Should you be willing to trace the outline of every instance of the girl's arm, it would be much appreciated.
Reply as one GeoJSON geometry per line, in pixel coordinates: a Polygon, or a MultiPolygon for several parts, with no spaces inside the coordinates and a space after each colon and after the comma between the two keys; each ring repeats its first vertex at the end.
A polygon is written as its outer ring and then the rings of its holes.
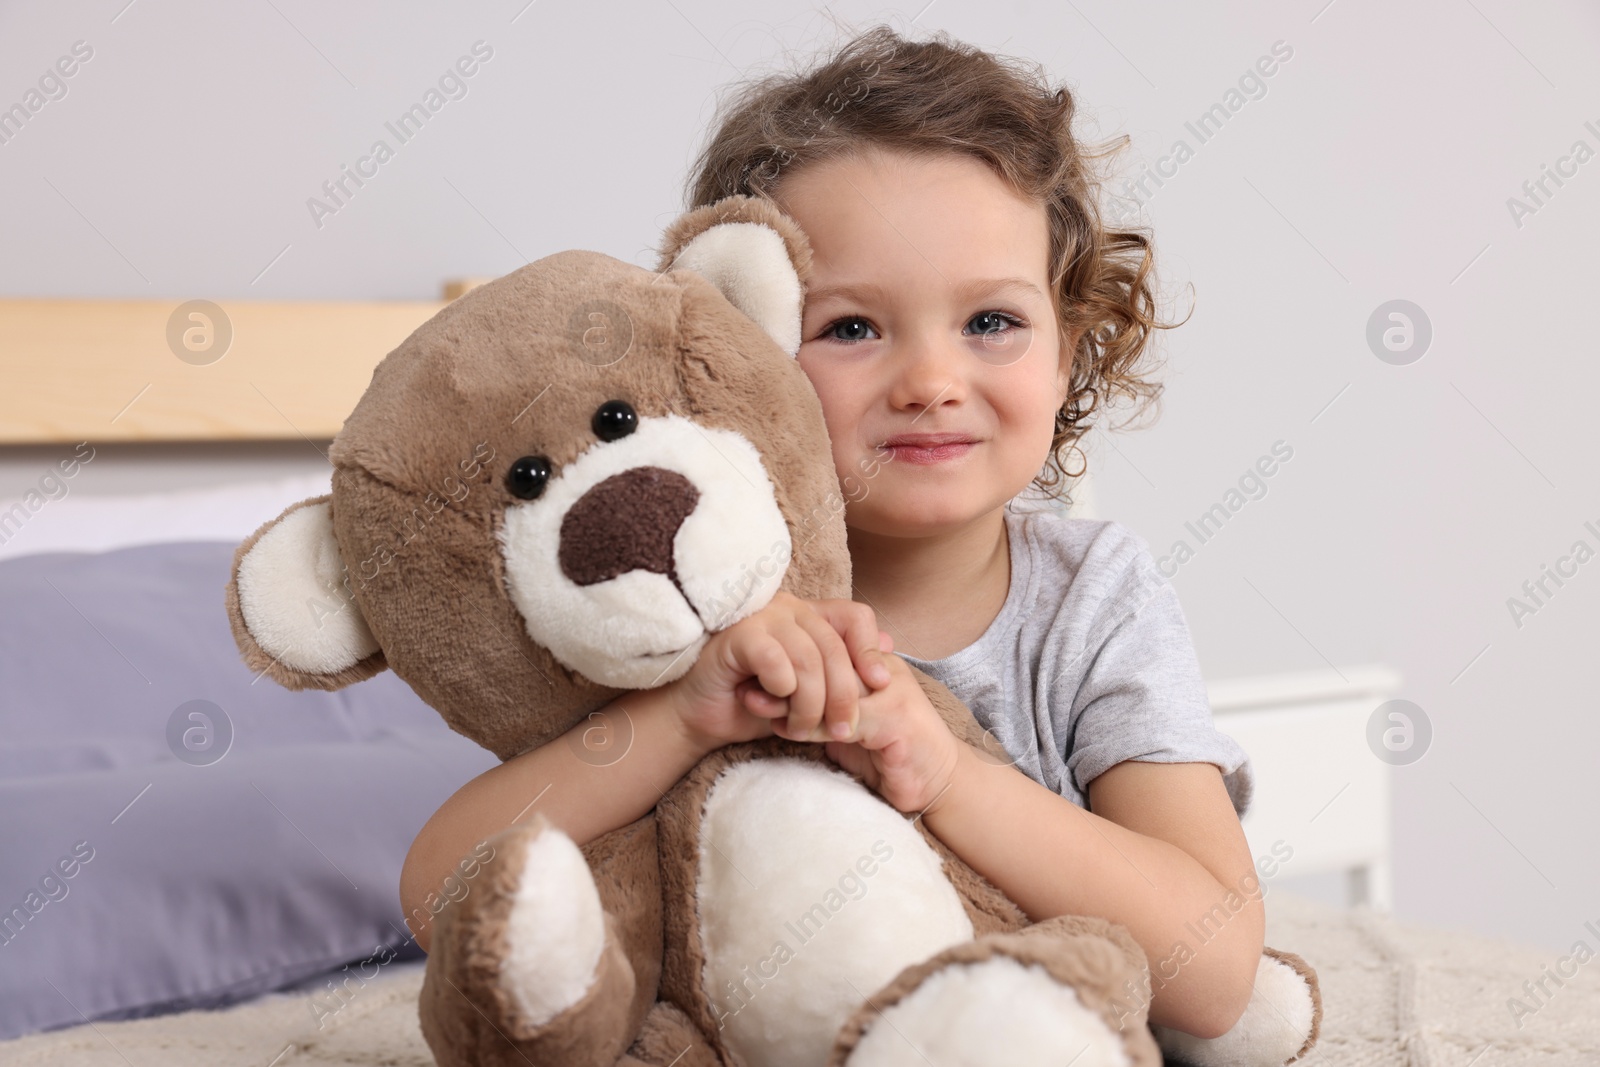
{"type": "MultiPolygon", "coordinates": [[[[830,740],[819,729],[805,730],[816,718],[799,718],[797,740],[823,741],[829,758],[857,775],[900,812],[923,816],[932,832],[1036,921],[1059,915],[1096,915],[1125,926],[1146,953],[1151,977],[1150,1021],[1205,1038],[1221,1036],[1237,1022],[1249,1002],[1263,946],[1264,916],[1256,871],[1219,768],[1212,763],[1119,762],[1089,782],[1090,812],[952,735],[904,660],[885,651],[875,657],[887,668],[889,681],[862,698],[856,730],[843,740],[830,740]]],[[[743,699],[760,715],[780,713],[783,701],[752,692],[743,699]]]]}
{"type": "Polygon", "coordinates": [[[711,637],[686,675],[661,687],[624,694],[561,736],[479,774],[446,800],[418,833],[401,868],[401,905],[418,945],[426,951],[431,941],[430,917],[443,909],[437,892],[474,846],[527,816],[534,806],[580,846],[638,819],[656,806],[664,794],[707,754],[726,744],[772,736],[773,723],[744,709],[735,694],[752,686],[786,694],[811,721],[851,723],[857,714],[858,670],[870,670],[880,636],[871,609],[846,600],[804,601],[780,590],[764,608],[711,637]],[[614,730],[627,746],[617,757],[592,758],[583,734],[596,728],[614,730]]]}
{"type": "Polygon", "coordinates": [[[672,706],[665,687],[627,694],[597,713],[605,717],[605,726],[625,736],[631,728],[631,741],[624,757],[608,763],[585,759],[584,732],[597,726],[588,718],[545,745],[520,754],[468,781],[436,811],[415,838],[401,870],[400,892],[402,908],[419,947],[426,951],[431,941],[431,912],[426,903],[473,845],[528,817],[534,806],[579,846],[636,820],[655,807],[664,793],[719,742],[690,732],[672,706]]]}
{"type": "Polygon", "coordinates": [[[1122,761],[1095,778],[1088,787],[1092,813],[1046,788],[1011,766],[997,763],[957,741],[959,755],[948,785],[924,812],[930,830],[1020,906],[1034,920],[1065,914],[1098,915],[1125,926],[1147,954],[1151,979],[1150,1021],[1203,1038],[1218,1037],[1232,1028],[1249,1002],[1264,937],[1264,913],[1257,876],[1242,829],[1215,764],[1122,761]]]}

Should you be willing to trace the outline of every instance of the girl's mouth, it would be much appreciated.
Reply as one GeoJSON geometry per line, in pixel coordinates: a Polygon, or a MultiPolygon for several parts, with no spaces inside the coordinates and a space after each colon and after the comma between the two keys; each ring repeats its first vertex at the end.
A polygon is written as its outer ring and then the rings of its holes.
{"type": "Polygon", "coordinates": [[[904,462],[921,465],[932,465],[956,459],[964,455],[975,447],[976,441],[959,441],[929,446],[921,446],[912,444],[890,445],[883,446],[892,456],[894,461],[904,462]]]}
{"type": "Polygon", "coordinates": [[[891,435],[877,447],[879,454],[891,460],[925,466],[951,462],[960,458],[973,449],[980,441],[966,432],[945,430],[891,435]]]}

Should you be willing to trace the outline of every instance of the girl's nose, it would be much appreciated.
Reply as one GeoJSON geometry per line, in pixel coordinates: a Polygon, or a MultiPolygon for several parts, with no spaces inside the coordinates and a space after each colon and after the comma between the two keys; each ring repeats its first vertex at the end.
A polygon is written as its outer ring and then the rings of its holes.
{"type": "Polygon", "coordinates": [[[925,336],[907,337],[892,363],[895,368],[890,400],[897,409],[920,411],[943,404],[965,401],[969,386],[966,379],[968,355],[953,340],[925,336]]]}

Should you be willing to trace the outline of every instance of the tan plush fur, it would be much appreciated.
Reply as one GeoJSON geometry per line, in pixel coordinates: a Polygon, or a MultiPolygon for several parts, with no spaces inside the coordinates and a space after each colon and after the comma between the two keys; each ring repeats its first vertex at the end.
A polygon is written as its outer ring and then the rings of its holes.
{"type": "MultiPolygon", "coordinates": [[[[1146,964],[1143,952],[1124,928],[1101,919],[1082,916],[1059,916],[1009,932],[988,934],[950,948],[920,964],[908,967],[891,983],[861,1005],[844,1026],[827,1067],[841,1067],[867,1027],[883,1012],[917,988],[927,977],[952,964],[972,964],[1004,954],[1025,964],[1038,964],[1064,984],[1073,988],[1082,1002],[1114,1031],[1119,1025],[1118,1003],[1126,998],[1126,990],[1115,984],[1131,971],[1138,972],[1146,964]]],[[[1161,1057],[1153,1041],[1128,1041],[1128,1052],[1133,1063],[1142,1067],[1161,1063],[1161,1057]]]]}
{"type": "MultiPolygon", "coordinates": [[[[737,196],[682,216],[665,232],[655,273],[594,252],[561,251],[469,292],[425,323],[375,369],[370,386],[333,443],[332,525],[346,578],[346,610],[360,611],[382,650],[327,675],[311,675],[284,667],[239,605],[238,565],[267,527],[240,546],[225,604],[245,662],[290,688],[336,688],[392,668],[457,731],[506,759],[556,738],[625,691],[572,670],[536,639],[516,605],[500,533],[508,510],[523,503],[507,489],[506,473],[520,456],[545,456],[557,473],[600,446],[590,419],[606,401],[624,400],[644,419],[678,414],[703,428],[734,431],[756,447],[792,544],[780,586],[798,598],[849,598],[851,587],[842,498],[818,398],[794,359],[703,276],[670,266],[692,239],[721,223],[759,223],[775,231],[802,286],[810,275],[810,248],[798,226],[767,201],[737,196]]],[[[553,830],[538,813],[488,840],[496,851],[466,883],[465,895],[437,915],[420,1009],[423,1031],[439,1064],[733,1065],[749,1062],[729,1045],[707,994],[698,875],[707,797],[729,767],[783,756],[831,766],[820,747],[773,738],[718,749],[671,786],[650,814],[581,847],[605,913],[604,941],[592,983],[579,1001],[541,1024],[523,1018],[505,978],[513,903],[531,841],[553,830]]],[[[915,820],[914,825],[958,896],[976,938],[907,968],[868,996],[840,1029],[829,1064],[846,1062],[867,1021],[944,966],[1004,955],[1040,966],[1116,1029],[1111,1000],[1148,982],[1144,955],[1124,929],[1096,919],[1059,917],[1038,924],[915,820]]],[[[982,747],[986,740],[970,712],[944,685],[918,678],[957,738],[982,747]]],[[[1161,1062],[1143,1010],[1135,1006],[1120,1029],[1130,1063],[1161,1062]]],[[[605,550],[588,543],[573,550],[577,574],[598,570],[605,550]]],[[[693,496],[674,488],[669,510],[692,507],[693,496]]],[[[584,520],[590,541],[607,533],[592,513],[584,520]]],[[[656,529],[643,532],[657,552],[672,539],[656,529]]]]}

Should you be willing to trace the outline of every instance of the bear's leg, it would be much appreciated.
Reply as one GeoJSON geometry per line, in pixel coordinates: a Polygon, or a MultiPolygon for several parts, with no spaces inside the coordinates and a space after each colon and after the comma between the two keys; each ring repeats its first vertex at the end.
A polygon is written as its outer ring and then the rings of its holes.
{"type": "Polygon", "coordinates": [[[1147,1024],[1148,982],[1145,955],[1125,929],[1097,918],[1065,916],[1042,921],[1012,933],[990,933],[951,947],[925,961],[910,966],[858,1008],[841,1029],[827,1067],[922,1067],[930,1061],[976,1067],[1157,1067],[1162,1059],[1147,1024]]]}
{"type": "Polygon", "coordinates": [[[1300,956],[1268,947],[1261,956],[1251,1000],[1240,1019],[1229,1032],[1215,1039],[1203,1039],[1175,1030],[1158,1026],[1151,1027],[1161,1048],[1172,1059],[1192,1067],[1279,1067],[1302,1058],[1315,1044],[1320,1029],[1322,1006],[1316,973],[1300,956]]]}
{"type": "Polygon", "coordinates": [[[430,947],[419,1008],[423,1033],[440,1067],[539,1064],[612,1067],[632,1043],[654,999],[660,971],[661,938],[659,872],[653,816],[606,835],[582,850],[538,813],[531,820],[488,839],[495,853],[467,883],[467,893],[440,913],[430,947]]]}

